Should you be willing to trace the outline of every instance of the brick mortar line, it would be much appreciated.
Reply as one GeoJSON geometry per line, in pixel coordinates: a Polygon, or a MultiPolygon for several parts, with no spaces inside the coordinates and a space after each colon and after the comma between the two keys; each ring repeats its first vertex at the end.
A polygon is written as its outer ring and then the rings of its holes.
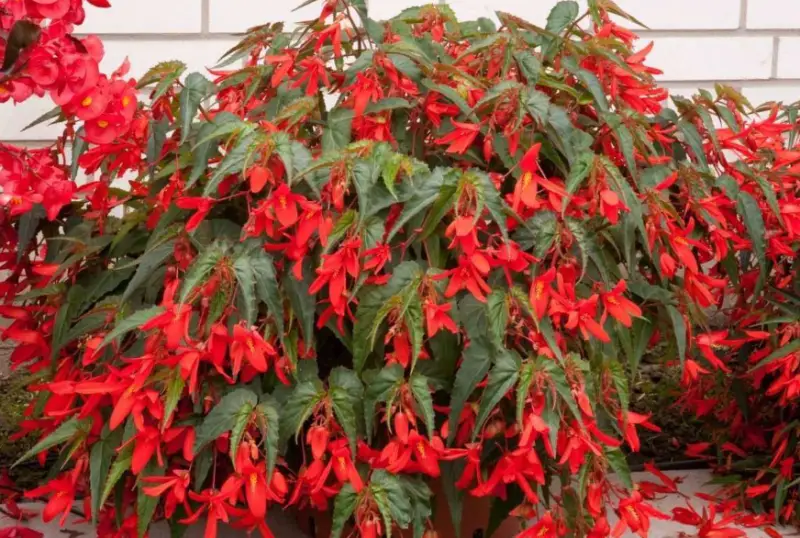
{"type": "Polygon", "coordinates": [[[730,38],[757,37],[796,37],[800,36],[800,28],[778,29],[780,28],[770,29],[734,28],[736,29],[681,29],[659,30],[639,30],[635,32],[642,38],[694,37],[692,38],[700,38],[704,37],[715,38],[725,37],[730,38]]]}
{"type": "Polygon", "coordinates": [[[740,7],[740,23],[739,28],[745,30],[746,30],[748,5],[748,0],[741,0],[740,7]]]}
{"type": "MultiPolygon", "coordinates": [[[[744,30],[738,29],[717,29],[713,30],[693,29],[667,30],[640,30],[636,32],[642,39],[673,38],[731,38],[758,37],[787,38],[800,37],[800,28],[794,29],[766,29],[762,30],[748,29],[744,30]]],[[[210,39],[241,39],[242,32],[214,32],[201,30],[200,32],[162,33],[91,33],[105,41],[117,42],[144,41],[198,41],[210,39]]],[[[80,38],[90,34],[75,34],[80,38]]]]}
{"type": "Polygon", "coordinates": [[[210,31],[210,0],[202,0],[201,7],[201,34],[207,35],[210,31]]]}
{"type": "Polygon", "coordinates": [[[781,40],[777,37],[773,37],[773,52],[771,68],[771,76],[774,78],[778,78],[779,60],[779,56],[781,40]]]}

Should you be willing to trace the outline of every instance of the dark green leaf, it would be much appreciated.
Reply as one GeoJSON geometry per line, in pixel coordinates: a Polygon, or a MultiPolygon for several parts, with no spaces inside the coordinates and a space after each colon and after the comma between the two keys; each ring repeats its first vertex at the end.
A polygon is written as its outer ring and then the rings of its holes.
{"type": "Polygon", "coordinates": [[[372,435],[374,429],[375,413],[375,408],[378,403],[382,403],[393,400],[404,379],[404,368],[399,364],[393,364],[383,368],[368,380],[365,371],[366,391],[364,402],[364,406],[366,423],[366,429],[368,442],[371,441],[372,435]]]}
{"type": "Polygon", "coordinates": [[[340,150],[350,144],[353,115],[353,111],[345,108],[335,108],[329,112],[327,127],[323,132],[322,143],[323,152],[325,153],[340,150]]]}
{"type": "Polygon", "coordinates": [[[362,404],[364,395],[364,387],[356,374],[351,370],[342,367],[338,367],[332,370],[329,379],[330,388],[329,393],[336,418],[348,438],[353,456],[355,458],[358,435],[360,429],[362,404]]]}
{"type": "Polygon", "coordinates": [[[418,413],[424,420],[429,437],[431,437],[436,433],[434,421],[435,417],[433,405],[432,392],[430,387],[428,378],[416,372],[410,379],[409,384],[418,409],[418,413]]]}
{"type": "Polygon", "coordinates": [[[605,455],[609,465],[619,478],[624,486],[630,490],[633,490],[633,485],[630,472],[625,456],[619,449],[606,449],[605,455]]]}
{"type": "MultiPolygon", "coordinates": [[[[469,346],[464,352],[464,357],[455,379],[451,397],[450,424],[457,424],[465,404],[476,387],[485,378],[491,364],[493,355],[492,345],[482,338],[471,339],[469,346]]],[[[458,428],[451,428],[448,443],[454,440],[458,428]]]]}
{"type": "MultiPolygon", "coordinates": [[[[309,289],[310,283],[313,279],[313,274],[310,268],[304,265],[303,270],[304,281],[298,281],[291,272],[287,272],[283,279],[284,289],[292,307],[295,316],[299,322],[303,333],[304,341],[307,346],[312,346],[314,341],[314,335],[316,304],[316,295],[309,293],[309,289]]],[[[270,290],[265,287],[260,293],[272,295],[275,302],[274,289],[270,290]]],[[[276,303],[275,309],[279,309],[276,303]]],[[[272,315],[276,315],[274,311],[272,315]]]]}
{"type": "Polygon", "coordinates": [[[44,451],[71,440],[78,434],[83,433],[83,428],[86,427],[86,423],[74,417],[62,423],[62,424],[54,431],[46,437],[38,442],[30,449],[21,456],[13,465],[13,467],[35,456],[44,451]]]}
{"type": "Polygon", "coordinates": [[[494,366],[489,374],[488,382],[481,399],[473,434],[473,443],[477,438],[491,413],[505,396],[516,384],[519,378],[520,366],[520,361],[516,353],[504,350],[497,355],[494,366]]]}
{"type": "MultiPolygon", "coordinates": [[[[137,517],[137,528],[139,538],[143,538],[148,532],[153,517],[160,501],[159,497],[147,495],[144,491],[143,487],[138,488],[136,505],[137,517]]],[[[151,463],[140,473],[139,478],[144,479],[155,476],[163,476],[164,470],[151,463]]]]}
{"type": "Polygon", "coordinates": [[[281,424],[280,428],[281,438],[281,442],[287,440],[291,437],[297,435],[304,422],[309,418],[314,408],[324,395],[321,385],[318,381],[306,381],[298,383],[292,392],[287,401],[281,410],[281,424]]]}
{"type": "Polygon", "coordinates": [[[160,306],[154,306],[149,308],[138,311],[117,323],[112,331],[107,334],[98,349],[102,348],[118,338],[140,327],[152,319],[164,312],[164,307],[160,306]]]}
{"type": "Polygon", "coordinates": [[[103,430],[100,438],[92,447],[90,455],[90,490],[92,503],[92,520],[96,523],[101,506],[102,488],[107,477],[111,466],[111,461],[121,441],[122,434],[122,430],[118,428],[115,432],[110,432],[107,425],[103,430]]]}
{"type": "Polygon", "coordinates": [[[343,531],[344,527],[354,512],[358,501],[358,495],[350,484],[346,483],[337,495],[334,501],[333,517],[331,533],[331,538],[339,538],[343,531]]]}
{"type": "Polygon", "coordinates": [[[353,331],[353,362],[356,372],[362,371],[366,363],[367,358],[373,347],[380,327],[385,318],[394,310],[399,318],[404,318],[412,303],[419,300],[417,290],[421,276],[420,266],[415,262],[405,262],[396,267],[389,282],[384,286],[370,288],[361,298],[356,315],[356,320],[353,331]]]}
{"type": "Polygon", "coordinates": [[[704,150],[702,138],[694,125],[686,121],[681,120],[677,124],[678,128],[683,135],[685,143],[687,144],[692,151],[695,161],[700,167],[701,171],[708,173],[709,169],[704,150]]]}
{"type": "Polygon", "coordinates": [[[559,34],[575,21],[579,13],[579,7],[578,3],[572,0],[564,0],[559,2],[551,11],[547,21],[546,30],[554,34],[559,34]]]}
{"type": "Polygon", "coordinates": [[[587,151],[579,154],[576,160],[571,166],[569,175],[566,182],[566,189],[569,197],[565,198],[562,210],[562,215],[566,208],[570,198],[580,187],[591,172],[595,156],[593,152],[587,151]]]}
{"type": "Polygon", "coordinates": [[[236,143],[233,146],[225,155],[221,162],[217,165],[203,191],[203,196],[209,197],[215,194],[219,185],[225,177],[234,174],[238,174],[242,173],[247,162],[257,147],[260,140],[260,134],[255,132],[247,132],[238,136],[236,143]]]}
{"type": "Polygon", "coordinates": [[[513,53],[513,56],[519,68],[521,74],[525,77],[526,81],[530,87],[535,86],[539,79],[541,64],[540,60],[533,54],[527,51],[518,51],[513,53]]]}
{"type": "Polygon", "coordinates": [[[207,278],[218,265],[223,258],[224,253],[221,247],[216,243],[211,245],[199,253],[186,273],[183,280],[179,300],[179,304],[184,304],[192,293],[198,286],[202,285],[207,278]]]}
{"type": "Polygon", "coordinates": [[[148,280],[156,269],[162,265],[173,255],[175,240],[170,240],[147,251],[137,260],[137,269],[125,290],[122,297],[123,302],[127,301],[136,290],[148,280]]]}
{"type": "Polygon", "coordinates": [[[501,289],[496,289],[488,296],[486,306],[487,310],[488,330],[493,343],[500,349],[504,347],[507,326],[509,315],[509,306],[506,292],[501,289]]]}
{"type": "Polygon", "coordinates": [[[402,529],[407,529],[412,519],[412,508],[410,500],[399,478],[383,470],[378,470],[373,472],[370,484],[370,490],[383,519],[387,538],[391,538],[392,521],[402,529]]]}
{"type": "Polygon", "coordinates": [[[39,224],[46,215],[44,208],[39,204],[35,204],[31,210],[23,214],[19,219],[19,225],[17,233],[18,238],[17,247],[17,262],[20,262],[28,252],[28,247],[38,232],[39,224]]]}
{"type": "Polygon", "coordinates": [[[277,404],[274,400],[268,398],[262,400],[255,409],[257,423],[262,433],[262,437],[266,454],[267,474],[267,480],[270,480],[277,460],[279,448],[280,436],[280,417],[277,404]]]}
{"type": "Polygon", "coordinates": [[[185,387],[185,381],[182,376],[180,369],[175,369],[167,385],[164,403],[164,409],[162,423],[162,432],[171,422],[172,416],[179,402],[185,387]]]}
{"type": "Polygon", "coordinates": [[[180,122],[182,135],[181,138],[181,144],[187,139],[193,121],[203,100],[209,97],[215,90],[214,84],[201,74],[195,72],[189,74],[180,93],[180,122]]]}
{"type": "Polygon", "coordinates": [[[676,307],[667,304],[665,307],[672,323],[674,335],[677,343],[679,357],[682,365],[683,366],[686,356],[687,336],[683,317],[676,307]]]}
{"type": "Polygon", "coordinates": [[[196,428],[196,435],[193,452],[197,454],[206,444],[215,440],[234,427],[240,416],[250,416],[258,402],[258,397],[250,389],[238,388],[225,395],[203,420],[200,426],[196,428]]]}

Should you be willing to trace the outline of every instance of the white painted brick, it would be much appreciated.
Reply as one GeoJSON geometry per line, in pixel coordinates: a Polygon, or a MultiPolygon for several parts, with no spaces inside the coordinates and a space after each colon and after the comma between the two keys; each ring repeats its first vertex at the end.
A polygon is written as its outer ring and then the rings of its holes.
{"type": "Polygon", "coordinates": [[[251,27],[270,22],[285,22],[290,24],[313,19],[320,14],[322,7],[321,2],[316,2],[297,11],[293,11],[299,3],[292,0],[210,0],[210,32],[225,33],[243,32],[251,27]]]}
{"type": "Polygon", "coordinates": [[[202,5],[200,0],[122,0],[113,3],[112,8],[97,8],[85,2],[86,16],[84,24],[77,30],[82,33],[111,34],[124,33],[128,34],[147,33],[154,34],[177,33],[199,33],[201,29],[201,19],[202,5]]]}
{"type": "Polygon", "coordinates": [[[232,39],[176,40],[172,41],[162,40],[105,40],[105,47],[106,55],[101,64],[101,72],[110,73],[120,65],[127,55],[131,63],[131,76],[138,78],[153,66],[162,61],[177,60],[185,62],[188,67],[188,72],[197,71],[206,74],[206,69],[217,64],[222,54],[233,46],[238,41],[232,39]]]}
{"type": "Polygon", "coordinates": [[[787,85],[789,86],[781,85],[747,86],[742,88],[743,95],[755,106],[770,101],[782,102],[788,104],[800,101],[800,84],[787,85]]]}
{"type": "MultiPolygon", "coordinates": [[[[740,0],[672,0],[668,2],[658,2],[654,0],[618,0],[618,5],[653,30],[668,30],[729,29],[738,28],[740,15],[740,0]]],[[[469,19],[480,17],[492,17],[495,11],[506,11],[536,24],[543,26],[551,9],[557,4],[558,0],[531,0],[523,2],[519,0],[449,0],[448,2],[460,18],[469,19]]],[[[586,9],[586,0],[580,0],[581,13],[586,9]]],[[[627,26],[634,27],[628,21],[627,26]]]]}
{"type": "Polygon", "coordinates": [[[747,8],[747,12],[746,25],[748,29],[793,29],[800,28],[800,7],[796,0],[749,0],[747,8]]]}
{"type": "Polygon", "coordinates": [[[800,78],[800,61],[797,60],[800,58],[800,37],[783,37],[779,39],[778,58],[778,67],[777,74],[778,78],[800,78]]]}
{"type": "MultiPolygon", "coordinates": [[[[496,20],[494,13],[498,11],[508,12],[532,23],[543,27],[551,10],[558,0],[529,0],[525,1],[515,0],[447,0],[447,4],[452,7],[459,19],[466,20],[472,20],[482,17],[490,18],[496,20]]],[[[586,8],[586,0],[579,0],[581,12],[586,8]]]]}
{"type": "MultiPolygon", "coordinates": [[[[655,30],[691,30],[714,29],[731,29],[739,27],[741,0],[670,0],[666,1],[646,0],[618,0],[617,4],[623,9],[638,19],[649,28],[655,30]]],[[[754,0],[756,4],[764,0],[754,0]]]]}
{"type": "Polygon", "coordinates": [[[375,20],[384,20],[389,19],[408,8],[423,5],[427,3],[439,3],[435,0],[368,0],[368,9],[369,17],[375,20]]]}
{"type": "Polygon", "coordinates": [[[63,124],[58,124],[51,126],[46,122],[23,132],[22,129],[36,119],[54,108],[53,102],[47,97],[41,98],[33,97],[15,106],[12,102],[0,103],[0,140],[24,140],[28,141],[39,140],[53,140],[63,132],[63,124]]]}
{"type": "Polygon", "coordinates": [[[773,49],[773,38],[766,37],[668,37],[655,39],[655,47],[648,59],[647,64],[665,71],[658,79],[670,81],[761,79],[770,78],[773,49]]]}

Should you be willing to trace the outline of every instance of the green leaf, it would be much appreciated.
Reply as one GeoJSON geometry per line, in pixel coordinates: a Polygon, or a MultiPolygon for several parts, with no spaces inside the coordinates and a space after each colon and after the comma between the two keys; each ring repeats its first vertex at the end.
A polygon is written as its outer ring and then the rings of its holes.
{"type": "Polygon", "coordinates": [[[519,358],[514,351],[503,350],[497,357],[494,366],[489,374],[488,382],[481,399],[473,433],[473,442],[476,440],[490,414],[505,396],[517,383],[521,366],[519,358]]]}
{"type": "Polygon", "coordinates": [[[387,244],[405,224],[414,217],[434,204],[440,195],[444,184],[444,174],[442,169],[436,169],[429,174],[422,177],[419,183],[413,191],[411,198],[403,205],[403,210],[387,236],[387,244]]]}
{"type": "Polygon", "coordinates": [[[576,402],[566,378],[566,375],[562,366],[554,361],[545,358],[543,362],[544,369],[547,373],[556,389],[556,391],[567,406],[575,418],[582,423],[582,414],[576,402]]]}
{"type": "Polygon", "coordinates": [[[497,189],[487,173],[473,169],[467,172],[470,175],[477,176],[478,180],[475,186],[478,187],[477,191],[478,201],[485,206],[493,220],[499,228],[502,236],[507,242],[509,238],[506,222],[506,205],[497,189]]]}
{"type": "Polygon", "coordinates": [[[786,500],[789,488],[789,482],[783,478],[778,480],[777,485],[776,493],[774,501],[774,512],[776,519],[780,519],[783,506],[786,500]]]}
{"type": "Polygon", "coordinates": [[[634,143],[633,136],[627,126],[623,123],[622,119],[619,115],[611,113],[605,113],[603,118],[607,125],[613,130],[618,142],[620,150],[625,158],[626,164],[630,174],[635,175],[637,171],[636,162],[634,152],[634,143]]]}
{"type": "Polygon", "coordinates": [[[107,424],[103,430],[100,438],[92,447],[90,454],[90,486],[92,510],[92,520],[95,524],[101,507],[102,490],[101,489],[108,474],[111,466],[111,461],[121,441],[122,433],[123,429],[118,429],[113,432],[109,432],[107,424]]]}
{"type": "Polygon", "coordinates": [[[559,34],[575,21],[579,13],[579,7],[578,3],[572,0],[559,1],[551,11],[547,21],[546,30],[554,34],[559,34]]]}
{"type": "Polygon", "coordinates": [[[154,271],[162,265],[173,255],[175,240],[170,240],[147,251],[136,261],[137,265],[137,269],[127,286],[122,296],[122,302],[126,302],[137,289],[142,285],[152,276],[154,271]]]}
{"type": "Polygon", "coordinates": [[[193,121],[203,100],[215,92],[215,85],[200,73],[195,72],[189,74],[180,93],[180,109],[181,143],[185,142],[189,134],[191,127],[193,121]]]}
{"type": "MultiPolygon", "coordinates": [[[[139,538],[143,538],[148,532],[149,527],[161,498],[148,495],[144,492],[144,487],[139,487],[138,490],[136,506],[137,512],[137,528],[139,538]]],[[[163,476],[163,469],[151,463],[139,475],[140,479],[143,479],[154,476],[163,476]]]]}
{"type": "Polygon", "coordinates": [[[332,520],[331,538],[339,538],[343,531],[344,527],[354,512],[359,497],[349,482],[342,487],[335,499],[332,520]]]}
{"type": "Polygon", "coordinates": [[[686,357],[687,335],[683,317],[676,307],[669,305],[665,306],[673,327],[673,330],[676,341],[679,356],[682,367],[686,357]]]}
{"type": "Polygon", "coordinates": [[[240,300],[240,312],[247,325],[250,326],[254,324],[258,313],[255,289],[256,285],[256,278],[254,274],[253,268],[248,257],[245,255],[237,258],[233,267],[238,285],[238,294],[237,296],[240,300]]]}
{"type": "Polygon", "coordinates": [[[527,362],[523,364],[519,374],[519,382],[517,386],[516,403],[516,413],[517,423],[521,429],[523,426],[524,410],[525,406],[535,374],[534,364],[531,362],[527,362]]]}
{"type": "MultiPolygon", "coordinates": [[[[476,387],[486,377],[492,361],[493,351],[493,346],[483,338],[479,337],[473,340],[471,336],[470,344],[464,352],[464,357],[456,376],[454,385],[452,390],[451,401],[450,424],[457,424],[465,404],[476,387]]],[[[452,443],[458,428],[451,428],[447,443],[452,443]]]]}
{"type": "Polygon", "coordinates": [[[329,379],[329,393],[336,418],[348,438],[353,456],[355,458],[359,427],[362,422],[361,416],[364,388],[356,373],[351,370],[341,367],[332,369],[329,379]]]}
{"type": "Polygon", "coordinates": [[[334,108],[329,112],[327,126],[323,131],[322,144],[323,153],[331,152],[343,149],[351,142],[351,136],[353,113],[352,109],[342,108],[334,108]]]}
{"type": "MultiPolygon", "coordinates": [[[[313,346],[315,330],[316,295],[309,293],[310,284],[313,279],[313,273],[307,265],[304,265],[303,270],[304,281],[298,281],[291,272],[287,272],[283,279],[284,289],[288,297],[295,316],[299,322],[303,335],[306,346],[313,346]]],[[[273,302],[277,303],[273,290],[269,290],[266,288],[261,291],[265,297],[268,293],[272,298],[273,302]]],[[[278,305],[276,303],[273,308],[278,309],[278,305]]]]}
{"type": "Polygon", "coordinates": [[[257,147],[261,139],[261,135],[256,132],[246,132],[238,136],[236,143],[233,146],[225,155],[221,162],[217,165],[203,191],[203,196],[208,197],[216,194],[217,188],[224,178],[230,175],[242,173],[248,160],[257,147]]]}
{"type": "Polygon", "coordinates": [[[167,385],[164,403],[164,407],[162,423],[162,431],[164,431],[171,422],[172,416],[179,402],[185,387],[185,381],[182,376],[179,368],[176,368],[171,377],[167,385]]]}
{"type": "Polygon", "coordinates": [[[211,273],[218,265],[223,258],[224,253],[219,244],[214,243],[199,253],[186,273],[184,277],[179,298],[179,304],[185,304],[191,293],[207,279],[211,273]]]}
{"type": "Polygon", "coordinates": [[[255,393],[248,389],[240,388],[232,391],[225,395],[203,420],[200,426],[196,428],[196,436],[193,451],[197,455],[205,445],[215,440],[228,431],[232,430],[242,416],[250,417],[258,402],[258,398],[255,393]]]}
{"type": "Polygon", "coordinates": [[[100,507],[104,505],[116,485],[125,472],[130,469],[132,458],[132,450],[125,450],[127,451],[120,452],[107,474],[107,476],[99,503],[100,507]]]}
{"type": "Polygon", "coordinates": [[[320,401],[324,395],[321,384],[317,381],[305,381],[297,384],[282,408],[281,413],[281,423],[280,427],[281,439],[281,443],[298,434],[304,422],[309,418],[315,407],[320,401]]]}
{"type": "Polygon", "coordinates": [[[266,454],[267,474],[267,480],[270,480],[278,457],[280,438],[280,417],[277,404],[272,398],[266,398],[261,401],[255,409],[256,415],[256,421],[261,431],[266,454]]]}
{"type": "Polygon", "coordinates": [[[160,306],[154,306],[149,308],[140,310],[136,312],[124,319],[118,322],[113,330],[107,334],[98,349],[103,348],[120,337],[140,327],[165,311],[164,307],[160,306]]]}
{"type": "Polygon", "coordinates": [[[553,211],[542,210],[537,212],[534,216],[527,220],[520,226],[515,234],[514,239],[524,250],[531,250],[534,256],[538,258],[543,258],[552,247],[556,240],[558,228],[558,221],[557,216],[553,211]]]}
{"type": "Polygon", "coordinates": [[[284,316],[283,301],[281,297],[276,273],[273,263],[272,258],[268,255],[260,247],[255,251],[250,253],[249,262],[255,278],[255,289],[257,298],[265,303],[270,313],[275,321],[280,334],[284,335],[284,316]]]}
{"type": "Polygon", "coordinates": [[[770,364],[775,361],[787,356],[790,354],[800,350],[800,338],[795,338],[794,340],[774,351],[762,360],[749,371],[751,372],[770,364]]]}
{"type": "Polygon", "coordinates": [[[375,375],[367,379],[367,373],[375,373],[375,371],[365,372],[366,392],[364,400],[365,420],[367,438],[368,442],[371,442],[375,418],[375,408],[378,403],[384,403],[394,399],[404,379],[404,368],[399,364],[393,364],[383,368],[375,375]]]}
{"type": "Polygon", "coordinates": [[[763,287],[767,274],[766,243],[766,228],[761,211],[757,202],[749,193],[743,191],[738,194],[737,209],[744,222],[751,240],[753,251],[759,263],[760,275],[754,294],[758,295],[763,287]]]}
{"type": "Polygon", "coordinates": [[[624,454],[618,449],[605,449],[605,455],[610,467],[620,479],[623,485],[630,490],[634,489],[629,468],[624,454]]]}
{"type": "Polygon", "coordinates": [[[12,468],[44,451],[71,440],[78,434],[83,432],[83,428],[87,425],[85,421],[78,420],[76,416],[61,424],[58,428],[43,439],[38,442],[30,449],[21,456],[12,466],[12,468]]]}
{"type": "Polygon", "coordinates": [[[495,345],[499,349],[503,348],[506,334],[506,330],[509,317],[509,306],[506,292],[502,289],[496,289],[488,296],[486,305],[489,335],[495,345]]]}
{"type": "MultiPolygon", "coordinates": [[[[372,350],[380,327],[385,318],[394,310],[398,318],[405,318],[409,308],[416,310],[411,304],[419,300],[417,290],[421,277],[421,270],[417,262],[404,262],[396,267],[389,282],[383,286],[373,287],[367,290],[361,299],[357,310],[356,319],[353,331],[353,362],[356,372],[361,372],[365,366],[368,355],[372,350]]],[[[411,316],[416,316],[417,312],[412,312],[411,316]]]]}
{"type": "Polygon", "coordinates": [[[428,378],[422,374],[416,373],[412,375],[409,384],[410,388],[418,409],[418,413],[424,420],[429,438],[435,434],[435,415],[433,405],[432,392],[430,387],[428,378]]]}
{"type": "Polygon", "coordinates": [[[550,108],[550,99],[548,95],[540,91],[533,89],[529,89],[527,98],[525,101],[525,108],[533,119],[543,126],[548,120],[550,108]]]}
{"type": "Polygon", "coordinates": [[[682,120],[677,122],[677,127],[683,135],[685,143],[687,144],[692,151],[695,161],[700,167],[701,171],[705,172],[709,172],[709,169],[705,154],[702,138],[694,125],[686,121],[682,120]]]}
{"type": "Polygon", "coordinates": [[[629,403],[629,390],[627,377],[622,363],[614,359],[610,359],[608,363],[614,385],[617,392],[620,404],[620,408],[623,410],[628,410],[630,406],[629,403]]]}
{"type": "Polygon", "coordinates": [[[513,56],[519,68],[520,72],[525,78],[528,85],[532,87],[535,86],[539,79],[541,67],[541,61],[534,55],[527,51],[518,51],[513,53],[513,56]]]}
{"type": "Polygon", "coordinates": [[[39,224],[46,215],[44,208],[39,204],[35,204],[31,210],[23,214],[19,219],[19,225],[17,231],[18,240],[17,245],[17,262],[21,261],[27,253],[28,247],[38,232],[39,224]]]}
{"type": "Polygon", "coordinates": [[[432,515],[432,508],[431,506],[432,494],[431,490],[423,479],[419,477],[400,476],[400,481],[411,503],[411,521],[415,538],[422,538],[427,529],[427,525],[432,515]]]}
{"type": "Polygon", "coordinates": [[[407,529],[412,519],[412,508],[410,500],[399,478],[383,470],[377,470],[373,472],[370,484],[370,490],[381,514],[385,527],[386,537],[391,538],[392,522],[402,529],[407,529]]]}
{"type": "Polygon", "coordinates": [[[579,154],[576,160],[571,167],[569,175],[566,182],[566,188],[568,195],[564,200],[562,211],[563,214],[568,204],[570,198],[580,187],[591,172],[594,162],[595,157],[594,153],[590,151],[586,151],[579,154]]]}

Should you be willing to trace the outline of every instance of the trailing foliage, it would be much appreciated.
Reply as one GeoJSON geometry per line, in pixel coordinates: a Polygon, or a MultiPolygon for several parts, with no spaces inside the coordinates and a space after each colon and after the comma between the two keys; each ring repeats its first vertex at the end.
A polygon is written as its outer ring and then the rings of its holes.
{"type": "Polygon", "coordinates": [[[3,237],[2,316],[11,320],[2,337],[17,343],[11,361],[38,376],[22,431],[40,439],[24,458],[58,456],[53,478],[26,496],[47,498],[43,519],[66,518],[77,497],[102,536],[144,536],[153,520],[168,519],[175,532],[204,516],[212,537],[220,520],[270,536],[266,512],[271,505],[332,511],[333,535],[389,536],[400,528],[427,538],[438,535],[431,497],[440,479],[456,522],[464,495],[492,500],[492,531],[508,513],[520,517],[522,537],[647,535],[651,517],[695,525],[699,536],[740,536],[730,524],[767,525],[794,519],[800,385],[800,190],[796,107],[767,106],[756,112],[742,96],[723,85],[663,108],[667,94],[651,78],[659,71],[644,64],[651,47],[634,48],[635,35],[611,20],[632,19],[611,0],[590,0],[583,15],[574,1],[559,1],[542,27],[499,11],[497,19],[459,22],[444,4],[410,8],[388,21],[371,20],[363,0],[326,0],[318,18],[289,32],[280,21],[252,28],[213,71],[189,74],[180,62],[162,62],[138,81],[127,78],[127,63],[108,78],[97,70],[103,51],[97,38],[76,39],[69,32],[84,18],[80,0],[29,0],[2,5],[8,74],[0,81],[0,101],[48,93],[58,107],[40,120],[64,122],[64,135],[51,147],[36,150],[0,145],[0,231],[3,237]],[[707,421],[711,442],[687,448],[728,475],[722,493],[732,500],[700,514],[690,507],[663,515],[648,504],[657,494],[678,492],[675,482],[651,468],[662,483],[634,483],[625,456],[640,449],[639,429],[659,430],[646,416],[631,411],[631,389],[644,356],[656,350],[683,370],[679,407],[707,421]]]}

